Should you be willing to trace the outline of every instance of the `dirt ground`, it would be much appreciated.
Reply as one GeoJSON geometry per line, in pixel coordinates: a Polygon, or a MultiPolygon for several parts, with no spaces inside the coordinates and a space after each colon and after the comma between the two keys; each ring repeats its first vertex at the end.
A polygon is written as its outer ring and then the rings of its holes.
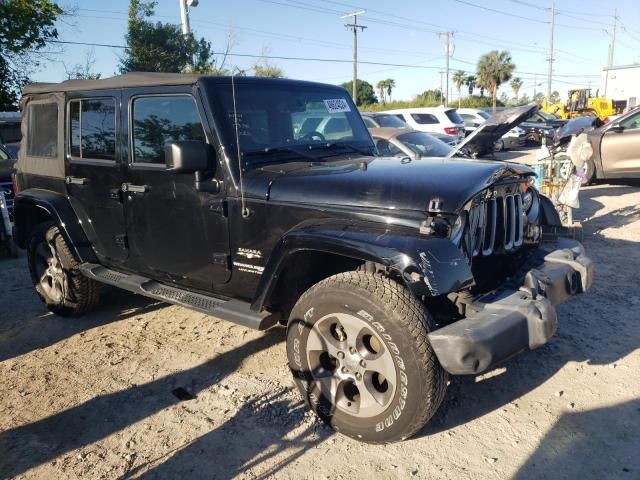
{"type": "Polygon", "coordinates": [[[368,446],[336,434],[316,421],[301,403],[287,372],[282,329],[261,334],[174,306],[169,306],[124,293],[111,293],[103,309],[80,319],[64,319],[48,314],[31,289],[24,254],[19,259],[0,261],[0,478],[228,478],[341,479],[358,478],[501,479],[505,478],[604,479],[640,479],[640,294],[638,286],[640,267],[640,187],[600,185],[584,189],[578,217],[584,221],[586,249],[595,262],[596,280],[592,291],[559,308],[560,330],[548,345],[513,359],[503,367],[483,375],[452,378],[442,409],[416,439],[387,446],[368,446]]]}

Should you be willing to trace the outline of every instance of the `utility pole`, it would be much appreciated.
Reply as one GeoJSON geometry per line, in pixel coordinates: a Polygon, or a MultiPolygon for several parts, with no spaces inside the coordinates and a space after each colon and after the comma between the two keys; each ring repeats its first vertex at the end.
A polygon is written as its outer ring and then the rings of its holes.
{"type": "Polygon", "coordinates": [[[537,94],[537,75],[538,74],[534,73],[534,89],[533,98],[534,100],[537,94]]]}
{"type": "Polygon", "coordinates": [[[554,39],[555,17],[555,0],[551,0],[551,24],[550,43],[548,73],[547,99],[550,103],[552,92],[552,77],[553,73],[554,51],[554,39]]]}
{"type": "MultiPolygon", "coordinates": [[[[189,19],[189,7],[197,7],[199,3],[199,0],[179,0],[181,19],[183,37],[188,38],[191,34],[189,19]]],[[[191,64],[187,70],[192,71],[194,66],[194,60],[192,56],[191,60],[191,64]]]]}
{"type": "Polygon", "coordinates": [[[616,39],[617,21],[617,9],[614,9],[614,16],[612,29],[611,34],[611,39],[609,47],[608,54],[607,68],[605,71],[604,96],[607,97],[607,92],[609,73],[609,69],[613,66],[614,56],[614,51],[616,39]]]}
{"type": "Polygon", "coordinates": [[[358,15],[361,15],[367,12],[365,10],[361,10],[343,16],[340,18],[353,18],[353,23],[343,25],[353,31],[353,70],[352,93],[353,101],[357,104],[357,40],[358,28],[361,32],[367,27],[363,25],[358,25],[357,20],[358,15]]]}
{"type": "Polygon", "coordinates": [[[446,95],[444,98],[444,106],[447,107],[449,98],[449,69],[450,71],[449,62],[451,54],[451,38],[454,32],[450,31],[444,32],[437,32],[438,37],[445,37],[445,79],[446,95]]]}

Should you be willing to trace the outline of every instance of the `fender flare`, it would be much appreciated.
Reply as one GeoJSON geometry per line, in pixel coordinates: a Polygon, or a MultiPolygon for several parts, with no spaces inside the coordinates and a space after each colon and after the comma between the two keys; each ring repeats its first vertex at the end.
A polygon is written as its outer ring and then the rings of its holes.
{"type": "Polygon", "coordinates": [[[417,236],[415,231],[394,231],[379,225],[375,226],[357,224],[325,224],[308,225],[289,231],[279,241],[269,257],[256,291],[252,305],[252,309],[258,310],[267,304],[276,286],[280,275],[289,258],[294,254],[304,251],[320,252],[342,256],[362,261],[371,261],[381,264],[400,276],[411,291],[417,295],[438,296],[473,285],[473,274],[462,252],[448,239],[434,236],[424,237],[417,236]]]}
{"type": "Polygon", "coordinates": [[[86,236],[70,203],[64,195],[51,191],[39,189],[29,189],[18,193],[14,199],[14,211],[16,238],[19,246],[24,249],[27,245],[31,230],[35,226],[31,216],[35,209],[46,213],[58,227],[78,259],[83,262],[97,262],[97,258],[89,241],[86,236]]]}

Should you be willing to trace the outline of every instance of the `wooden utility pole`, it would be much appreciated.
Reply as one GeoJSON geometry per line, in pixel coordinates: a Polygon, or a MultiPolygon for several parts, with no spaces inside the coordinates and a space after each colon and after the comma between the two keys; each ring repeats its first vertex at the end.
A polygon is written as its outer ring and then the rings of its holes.
{"type": "Polygon", "coordinates": [[[552,88],[553,65],[554,59],[554,39],[555,17],[555,1],[553,0],[551,2],[551,22],[550,41],[550,45],[548,63],[549,61],[548,70],[547,100],[547,101],[551,102],[552,88]]]}
{"type": "Polygon", "coordinates": [[[365,10],[361,10],[343,16],[340,18],[353,18],[353,22],[348,24],[343,25],[347,28],[351,29],[353,33],[353,74],[352,95],[354,102],[357,106],[357,40],[358,28],[361,32],[367,27],[363,25],[359,25],[357,22],[357,17],[367,12],[365,10]]]}

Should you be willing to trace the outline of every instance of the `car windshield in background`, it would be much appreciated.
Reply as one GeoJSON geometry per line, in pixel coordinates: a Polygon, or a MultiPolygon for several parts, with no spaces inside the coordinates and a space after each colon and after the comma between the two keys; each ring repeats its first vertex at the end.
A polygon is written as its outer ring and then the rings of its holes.
{"type": "Polygon", "coordinates": [[[231,85],[222,85],[215,88],[222,108],[221,122],[225,130],[225,135],[229,142],[235,143],[235,130],[234,117],[237,121],[240,148],[243,154],[265,152],[274,149],[289,149],[295,153],[296,148],[322,144],[336,146],[343,145],[366,149],[372,146],[371,139],[361,117],[345,91],[308,87],[303,87],[256,85],[238,82],[236,86],[235,97],[237,118],[234,113],[233,97],[231,85]]]}
{"type": "Polygon", "coordinates": [[[381,127],[400,128],[408,128],[408,125],[403,121],[397,117],[393,115],[375,115],[374,118],[378,123],[381,127]]]}
{"type": "Polygon", "coordinates": [[[538,111],[537,114],[537,115],[541,117],[545,120],[550,121],[557,120],[558,118],[552,115],[542,111],[538,111]]]}
{"type": "Polygon", "coordinates": [[[412,132],[400,135],[396,139],[416,153],[424,157],[446,157],[451,151],[453,148],[437,138],[423,132],[412,132]]]}
{"type": "Polygon", "coordinates": [[[457,112],[453,109],[445,111],[445,114],[449,119],[451,122],[460,124],[464,123],[463,120],[457,112]]]}
{"type": "Polygon", "coordinates": [[[478,115],[486,120],[490,118],[492,116],[487,112],[483,111],[479,111],[478,114],[478,115]]]}

